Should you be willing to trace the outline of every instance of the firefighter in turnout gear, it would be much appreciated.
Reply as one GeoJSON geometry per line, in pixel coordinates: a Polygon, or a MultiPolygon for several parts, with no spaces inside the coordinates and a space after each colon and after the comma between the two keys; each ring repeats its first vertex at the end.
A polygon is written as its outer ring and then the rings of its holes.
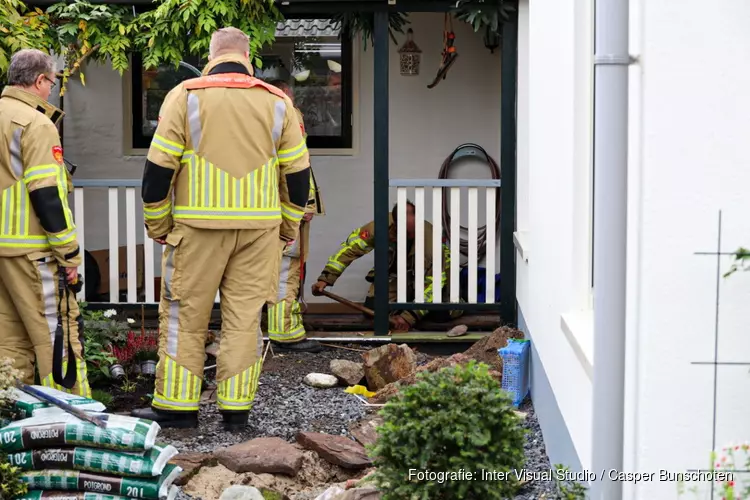
{"type": "MultiPolygon", "coordinates": [[[[318,187],[311,167],[310,187],[304,216],[300,226],[300,236],[295,243],[287,248],[282,256],[279,280],[277,291],[277,303],[268,309],[268,334],[275,347],[284,350],[302,352],[318,352],[323,349],[318,342],[306,339],[306,334],[303,323],[302,295],[306,265],[309,249],[310,222],[314,215],[324,215],[324,209],[318,187]]],[[[284,91],[293,101],[294,97],[291,87],[281,80],[269,82],[284,91]]],[[[303,116],[300,110],[295,107],[304,138],[307,135],[304,130],[303,116]]]]}
{"type": "MultiPolygon", "coordinates": [[[[353,231],[341,245],[339,251],[330,257],[317,282],[312,287],[312,294],[317,295],[328,286],[333,286],[344,271],[352,262],[373,250],[375,246],[374,220],[353,231]]],[[[443,322],[463,316],[463,311],[458,309],[444,312],[430,312],[423,310],[393,312],[392,316],[396,323],[396,331],[408,331],[420,320],[429,314],[431,320],[443,322]]],[[[397,302],[397,247],[396,243],[397,233],[397,208],[395,205],[389,217],[389,302],[397,302]]],[[[407,279],[408,301],[413,301],[415,262],[414,236],[415,232],[414,205],[407,201],[407,279]]],[[[425,244],[424,249],[424,302],[431,302],[434,287],[433,278],[433,269],[434,257],[431,244],[425,244]]],[[[441,284],[442,296],[446,296],[449,290],[448,273],[450,266],[450,255],[448,247],[442,244],[442,255],[436,257],[441,260],[441,284]]],[[[365,277],[371,284],[365,302],[365,307],[372,308],[374,301],[374,268],[365,277]]],[[[432,224],[424,220],[424,242],[432,242],[432,224]]]]}
{"type": "Polygon", "coordinates": [[[142,192],[145,221],[149,236],[165,246],[162,267],[159,354],[152,407],[133,411],[134,416],[154,420],[164,427],[196,427],[203,378],[207,329],[216,294],[219,289],[222,323],[221,343],[217,361],[217,403],[227,429],[245,428],[261,372],[262,335],[260,325],[263,304],[274,304],[282,250],[296,239],[309,191],[309,156],[291,100],[280,90],[255,78],[249,60],[249,38],[237,28],[223,28],[212,34],[209,62],[199,77],[182,82],[166,95],[145,165],[142,192]]]}
{"type": "Polygon", "coordinates": [[[0,358],[8,357],[14,360],[14,367],[22,372],[25,383],[33,384],[35,366],[42,385],[87,397],[91,396],[79,335],[82,331],[77,301],[66,285],[77,281],[81,255],[72,214],[68,204],[68,194],[72,182],[63,160],[63,154],[56,124],[63,116],[62,111],[47,102],[56,77],[56,65],[52,57],[38,50],[27,49],[14,53],[8,71],[8,83],[0,98],[0,171],[0,311],[3,329],[0,335],[0,358]]]}

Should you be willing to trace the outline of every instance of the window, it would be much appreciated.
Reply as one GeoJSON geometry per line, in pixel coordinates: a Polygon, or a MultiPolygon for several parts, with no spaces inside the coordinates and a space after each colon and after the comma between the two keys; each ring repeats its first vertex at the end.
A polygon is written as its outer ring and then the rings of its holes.
{"type": "MultiPolygon", "coordinates": [[[[277,26],[275,43],[261,52],[262,68],[254,68],[255,76],[265,81],[284,80],[293,88],[296,106],[303,112],[305,128],[308,135],[307,144],[309,149],[347,149],[352,147],[352,43],[348,36],[338,40],[339,26],[329,19],[288,19],[277,26]]],[[[166,94],[180,82],[199,75],[207,62],[187,57],[176,70],[173,65],[151,70],[144,69],[140,55],[134,55],[132,67],[132,125],[133,149],[148,148],[156,128],[159,110],[166,94]]]]}

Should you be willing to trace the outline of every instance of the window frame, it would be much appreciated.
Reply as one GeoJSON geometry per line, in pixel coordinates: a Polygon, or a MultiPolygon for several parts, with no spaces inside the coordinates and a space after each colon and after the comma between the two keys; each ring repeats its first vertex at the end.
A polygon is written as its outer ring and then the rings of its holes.
{"type": "MultiPolygon", "coordinates": [[[[355,44],[353,39],[345,33],[340,36],[342,69],[341,76],[342,101],[341,105],[342,113],[342,134],[337,136],[325,136],[307,135],[307,145],[309,150],[324,150],[333,154],[342,154],[350,152],[355,149],[354,132],[354,52],[355,44]]],[[[143,89],[142,82],[143,68],[141,53],[133,53],[131,58],[130,127],[131,134],[129,148],[135,151],[148,149],[153,136],[143,134],[141,127],[143,119],[141,102],[143,89]]],[[[322,19],[331,19],[331,13],[318,15],[308,14],[292,16],[289,20],[322,19]]],[[[272,44],[262,50],[261,54],[274,50],[272,44]]]]}

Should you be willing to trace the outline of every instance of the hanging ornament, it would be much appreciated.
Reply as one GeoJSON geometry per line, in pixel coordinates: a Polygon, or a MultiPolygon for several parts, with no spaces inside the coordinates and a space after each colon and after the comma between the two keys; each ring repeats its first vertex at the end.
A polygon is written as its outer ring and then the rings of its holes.
{"type": "Polygon", "coordinates": [[[407,32],[407,40],[399,50],[400,58],[400,74],[403,76],[411,76],[418,75],[421,56],[421,52],[422,52],[413,40],[413,31],[410,27],[407,32]]]}

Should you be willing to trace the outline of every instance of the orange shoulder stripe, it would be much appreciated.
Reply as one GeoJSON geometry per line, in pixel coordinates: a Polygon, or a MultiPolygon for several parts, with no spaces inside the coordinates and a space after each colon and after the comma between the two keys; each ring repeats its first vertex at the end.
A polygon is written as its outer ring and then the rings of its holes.
{"type": "Polygon", "coordinates": [[[217,87],[232,88],[243,88],[262,87],[266,90],[283,99],[287,95],[280,89],[254,77],[238,73],[227,73],[225,74],[220,74],[204,76],[187,80],[183,83],[185,90],[192,90],[204,88],[213,88],[217,87]]]}

